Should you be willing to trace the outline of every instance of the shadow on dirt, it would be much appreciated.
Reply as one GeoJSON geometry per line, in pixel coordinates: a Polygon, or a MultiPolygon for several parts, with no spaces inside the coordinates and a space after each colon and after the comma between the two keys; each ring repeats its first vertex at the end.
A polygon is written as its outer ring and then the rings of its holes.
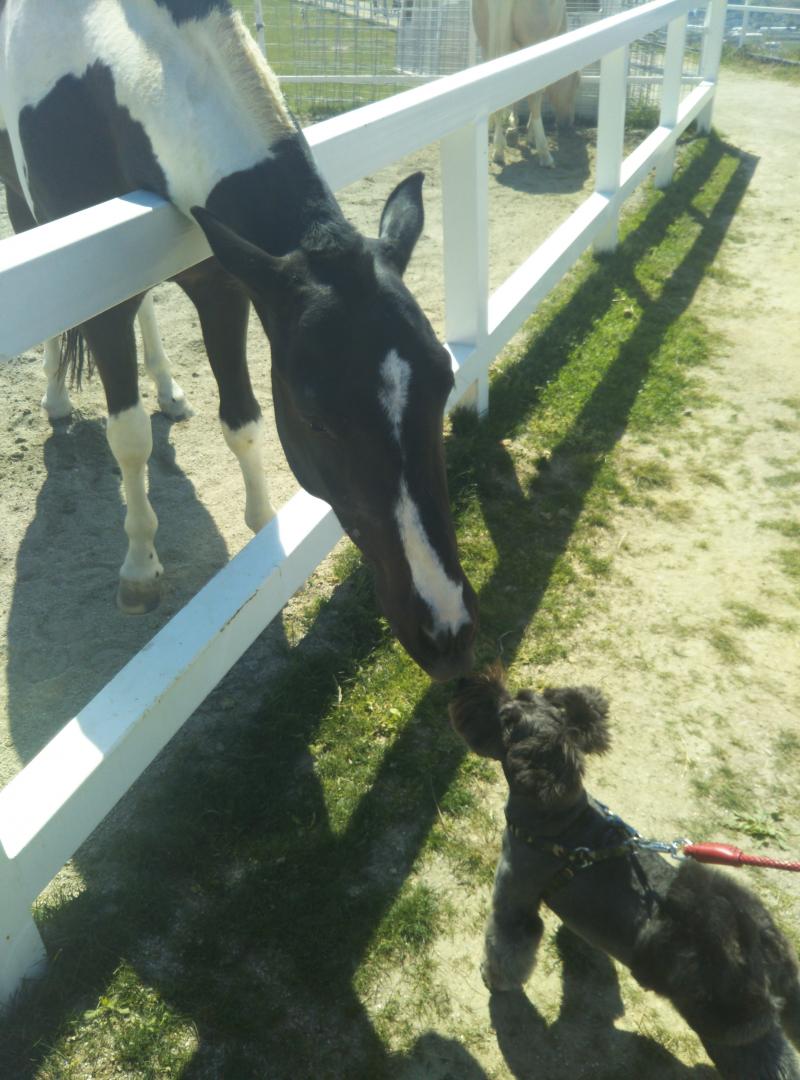
{"type": "Polygon", "coordinates": [[[517,158],[513,150],[507,156],[506,166],[492,166],[494,178],[501,185],[533,194],[567,194],[582,191],[590,171],[589,146],[593,143],[595,132],[591,130],[577,128],[548,133],[551,151],[554,161],[553,169],[539,166],[535,149],[528,146],[523,137],[523,130],[517,133],[521,158],[517,158]]]}

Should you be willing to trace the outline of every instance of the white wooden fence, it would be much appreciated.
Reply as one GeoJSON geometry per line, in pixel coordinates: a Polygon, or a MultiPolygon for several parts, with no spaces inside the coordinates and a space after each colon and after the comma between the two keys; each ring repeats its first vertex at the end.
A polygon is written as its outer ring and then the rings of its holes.
{"type": "MultiPolygon", "coordinates": [[[[465,399],[482,413],[488,405],[488,364],[588,245],[604,251],[614,248],[620,205],[654,166],[658,186],[670,183],[676,138],[694,120],[709,130],[725,21],[725,0],[709,0],[700,83],[681,102],[680,94],[686,15],[698,0],[656,0],[520,52],[324,122],[306,130],[317,162],[335,190],[435,141],[441,141],[447,338],[457,382],[450,403],[465,399]],[[488,296],[488,118],[490,113],[602,57],[596,190],[492,295],[488,296]],[[623,144],[627,50],[630,41],[668,25],[660,123],[624,161],[623,144]]],[[[0,1002],[8,1000],[24,978],[40,970],[46,953],[30,912],[34,900],[182,724],[318,565],[343,533],[328,506],[301,492],[119,672],[117,676],[0,792],[0,1002]]],[[[188,267],[210,253],[201,231],[166,202],[138,191],[0,243],[0,354],[11,357],[188,267]]]]}

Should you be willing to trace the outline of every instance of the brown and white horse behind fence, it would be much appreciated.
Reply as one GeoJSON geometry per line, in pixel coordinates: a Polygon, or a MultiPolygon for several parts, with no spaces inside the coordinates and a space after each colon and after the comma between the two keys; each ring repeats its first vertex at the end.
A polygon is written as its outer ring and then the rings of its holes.
{"type": "MultiPolygon", "coordinates": [[[[549,39],[567,31],[567,16],[565,0],[472,0],[472,17],[475,30],[485,60],[490,60],[549,39]]],[[[541,116],[542,99],[545,92],[554,109],[559,128],[570,126],[574,123],[575,101],[580,79],[579,73],[575,72],[547,88],[528,96],[530,113],[527,130],[528,143],[534,140],[539,164],[552,168],[554,162],[549,150],[541,116]]],[[[494,118],[494,161],[500,165],[505,162],[506,135],[502,114],[497,113],[494,118]]]]}

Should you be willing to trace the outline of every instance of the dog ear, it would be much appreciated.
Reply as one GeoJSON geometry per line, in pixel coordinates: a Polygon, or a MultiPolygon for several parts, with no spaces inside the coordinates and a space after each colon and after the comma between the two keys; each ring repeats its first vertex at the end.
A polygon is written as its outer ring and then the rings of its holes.
{"type": "Polygon", "coordinates": [[[593,687],[566,687],[562,688],[549,688],[543,691],[545,699],[564,713],[566,724],[566,738],[572,746],[584,753],[604,753],[609,749],[611,740],[608,722],[608,702],[600,691],[593,687]]]}
{"type": "Polygon", "coordinates": [[[504,750],[499,719],[499,711],[502,704],[510,698],[504,683],[502,667],[497,664],[480,674],[459,680],[456,697],[451,701],[448,711],[452,727],[475,753],[500,760],[504,755],[504,750]]]}

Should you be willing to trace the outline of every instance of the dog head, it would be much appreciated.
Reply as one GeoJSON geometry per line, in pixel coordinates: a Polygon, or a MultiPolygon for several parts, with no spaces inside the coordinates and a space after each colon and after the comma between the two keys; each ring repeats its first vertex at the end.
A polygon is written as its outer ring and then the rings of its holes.
{"type": "Polygon", "coordinates": [[[532,800],[543,809],[556,809],[570,804],[581,791],[586,753],[603,753],[609,748],[608,705],[600,691],[590,687],[549,688],[540,693],[524,689],[512,698],[505,686],[500,669],[496,667],[483,674],[462,680],[449,709],[452,726],[475,753],[501,760],[512,792],[532,800]]]}

